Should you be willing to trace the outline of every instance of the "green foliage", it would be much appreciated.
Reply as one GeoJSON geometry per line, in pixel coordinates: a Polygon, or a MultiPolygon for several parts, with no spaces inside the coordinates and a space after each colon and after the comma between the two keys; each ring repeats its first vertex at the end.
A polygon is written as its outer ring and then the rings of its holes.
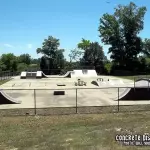
{"type": "Polygon", "coordinates": [[[39,64],[31,64],[29,65],[28,66],[28,70],[35,71],[39,70],[40,66],[39,64]]]}
{"type": "Polygon", "coordinates": [[[42,56],[41,58],[40,65],[41,70],[46,70],[48,65],[46,63],[46,57],[42,56]]]}
{"type": "Polygon", "coordinates": [[[149,57],[145,57],[145,60],[147,65],[150,64],[150,58],[149,57]]]}
{"type": "Polygon", "coordinates": [[[11,53],[6,53],[8,54],[3,54],[0,58],[0,71],[17,71],[19,72],[27,70],[34,68],[37,68],[35,69],[39,68],[39,60],[41,59],[32,59],[30,55],[28,54],[23,54],[19,56],[18,57],[11,53]],[[30,65],[31,62],[35,62],[34,67],[32,64],[30,65]]]}
{"type": "Polygon", "coordinates": [[[28,67],[26,63],[18,63],[17,67],[17,71],[22,72],[20,71],[24,71],[28,69],[28,67]]]}
{"type": "Polygon", "coordinates": [[[80,61],[78,60],[82,57],[83,53],[81,50],[77,49],[73,49],[73,51],[72,49],[69,55],[70,58],[70,62],[75,61],[80,61]]]}
{"type": "Polygon", "coordinates": [[[36,59],[31,58],[31,64],[38,64],[39,66],[40,62],[40,58],[36,59]]]}
{"type": "Polygon", "coordinates": [[[6,64],[5,66],[4,62],[2,62],[1,58],[0,61],[0,71],[2,71],[6,70],[6,64]]]}
{"type": "Polygon", "coordinates": [[[70,56],[74,56],[71,58],[77,58],[77,55],[79,59],[80,57],[80,66],[84,66],[84,68],[88,68],[88,65],[91,69],[91,67],[96,69],[96,70],[99,74],[101,71],[104,72],[104,63],[102,62],[107,61],[107,57],[104,54],[102,45],[101,47],[98,42],[90,42],[90,40],[88,40],[82,39],[80,43],[78,43],[78,48],[79,48],[84,51],[83,52],[79,50],[75,51],[77,50],[72,51],[72,55],[70,56]]]}
{"type": "Polygon", "coordinates": [[[79,69],[80,67],[80,62],[76,61],[78,62],[71,62],[65,61],[65,63],[64,70],[68,71],[67,70],[79,69]]]}
{"type": "Polygon", "coordinates": [[[150,39],[146,39],[148,38],[144,39],[143,44],[143,51],[142,52],[145,56],[150,57],[150,39]]]}
{"type": "Polygon", "coordinates": [[[57,68],[61,69],[64,68],[65,59],[63,54],[65,50],[64,49],[60,49],[56,51],[56,57],[53,61],[54,65],[53,68],[59,69],[57,68]]]}
{"type": "Polygon", "coordinates": [[[55,52],[57,51],[60,44],[59,41],[59,39],[57,39],[51,36],[49,36],[48,39],[44,39],[44,42],[42,44],[42,48],[37,48],[37,54],[41,53],[42,54],[49,58],[55,58],[56,57],[56,53],[55,52]]]}
{"type": "Polygon", "coordinates": [[[10,71],[16,71],[17,69],[17,58],[14,54],[10,53],[6,54],[2,54],[1,58],[1,62],[2,66],[1,67],[3,68],[0,68],[4,70],[3,71],[9,70],[10,71]]]}
{"type": "Polygon", "coordinates": [[[20,55],[18,59],[19,59],[19,63],[23,63],[29,65],[31,62],[31,56],[28,54],[24,54],[20,55]]]}
{"type": "Polygon", "coordinates": [[[109,75],[111,72],[112,63],[110,62],[109,62],[104,65],[104,66],[106,70],[106,71],[109,75]]]}
{"type": "Polygon", "coordinates": [[[103,15],[101,19],[100,20],[100,24],[99,28],[100,36],[105,44],[109,44],[111,46],[109,49],[108,53],[112,54],[111,55],[110,57],[115,63],[123,68],[129,69],[133,69],[136,67],[133,65],[137,60],[137,58],[138,54],[142,52],[142,48],[143,44],[141,38],[137,36],[139,33],[143,28],[144,21],[143,23],[145,13],[146,11],[146,7],[140,7],[138,8],[135,4],[131,2],[129,5],[124,5],[126,6],[119,5],[115,10],[114,14],[111,15],[107,13],[103,15]]]}
{"type": "Polygon", "coordinates": [[[95,66],[96,67],[98,65],[102,65],[103,63],[104,58],[104,54],[102,46],[100,46],[98,42],[92,42],[91,44],[90,42],[89,48],[88,46],[84,53],[82,60],[83,64],[91,66],[95,66]]]}
{"type": "Polygon", "coordinates": [[[48,39],[44,39],[44,41],[42,45],[42,48],[37,48],[37,53],[40,53],[44,55],[41,59],[40,65],[41,69],[41,70],[45,71],[43,70],[48,70],[48,72],[44,72],[47,73],[51,73],[53,72],[49,72],[49,70],[54,69],[59,69],[64,67],[64,61],[65,61],[63,53],[64,51],[64,49],[60,49],[58,48],[60,44],[59,41],[59,39],[57,39],[51,36],[49,36],[48,39]]]}
{"type": "Polygon", "coordinates": [[[77,44],[79,45],[77,45],[79,49],[85,50],[89,47],[91,42],[89,41],[91,40],[85,40],[83,37],[80,43],[77,44]]]}

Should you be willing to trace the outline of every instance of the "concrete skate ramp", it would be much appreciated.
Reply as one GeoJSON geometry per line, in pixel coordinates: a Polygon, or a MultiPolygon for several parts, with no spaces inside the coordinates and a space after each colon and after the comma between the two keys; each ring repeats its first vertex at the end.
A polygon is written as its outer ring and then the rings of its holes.
{"type": "Polygon", "coordinates": [[[123,93],[119,95],[119,100],[150,100],[150,89],[148,88],[127,88],[123,93]]]}
{"type": "Polygon", "coordinates": [[[20,78],[22,79],[26,79],[26,72],[21,72],[21,74],[20,78]]]}
{"type": "Polygon", "coordinates": [[[42,74],[41,71],[36,71],[38,72],[21,72],[21,74],[20,78],[23,79],[41,79],[42,78],[42,74]]]}
{"type": "Polygon", "coordinates": [[[18,101],[14,99],[8,95],[2,90],[0,90],[0,105],[5,104],[20,104],[21,102],[22,101],[18,101]]]}
{"type": "Polygon", "coordinates": [[[42,71],[42,77],[47,78],[65,78],[69,77],[67,78],[71,77],[71,75],[72,71],[69,71],[65,74],[60,76],[61,75],[45,75],[42,71]]]}
{"type": "MultiPolygon", "coordinates": [[[[136,87],[126,88],[125,91],[123,93],[119,94],[119,100],[150,100],[150,91],[149,84],[149,80],[145,80],[139,79],[141,80],[136,81],[134,86],[136,87]]],[[[118,99],[117,97],[116,99],[118,99]]]]}
{"type": "Polygon", "coordinates": [[[107,87],[105,86],[112,87],[116,87],[122,85],[123,86],[125,84],[122,80],[118,79],[113,80],[115,79],[111,80],[106,79],[108,80],[105,79],[104,81],[102,78],[98,78],[97,81],[92,81],[91,83],[95,85],[101,87],[99,86],[103,86],[107,87]]]}
{"type": "Polygon", "coordinates": [[[26,75],[26,79],[36,79],[37,73],[38,72],[27,72],[26,75]]]}
{"type": "Polygon", "coordinates": [[[84,69],[82,70],[73,70],[73,74],[72,72],[71,77],[97,77],[97,74],[95,70],[90,70],[84,69]]]}
{"type": "Polygon", "coordinates": [[[88,70],[88,76],[91,77],[97,77],[97,74],[95,70],[88,70]]]}
{"type": "Polygon", "coordinates": [[[37,71],[36,77],[37,79],[41,79],[42,77],[42,72],[41,71],[37,71]]]}
{"type": "Polygon", "coordinates": [[[139,81],[146,81],[150,82],[150,79],[148,78],[140,78],[136,80],[136,82],[139,81]]]}
{"type": "Polygon", "coordinates": [[[95,70],[88,70],[84,69],[86,70],[77,70],[69,71],[65,74],[60,76],[61,75],[45,75],[42,71],[42,77],[49,78],[64,78],[69,77],[73,78],[80,77],[97,77],[97,74],[95,70]]]}
{"type": "Polygon", "coordinates": [[[82,77],[83,77],[83,73],[82,70],[73,70],[72,75],[71,73],[71,78],[82,77]]]}

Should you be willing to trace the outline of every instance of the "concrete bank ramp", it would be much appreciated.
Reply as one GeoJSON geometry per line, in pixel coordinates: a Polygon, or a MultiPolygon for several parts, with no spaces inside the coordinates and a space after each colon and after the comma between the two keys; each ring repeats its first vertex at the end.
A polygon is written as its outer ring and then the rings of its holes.
{"type": "MultiPolygon", "coordinates": [[[[141,88],[143,87],[139,88],[140,87],[136,88],[127,88],[123,93],[119,94],[119,100],[150,100],[150,89],[146,88],[147,87],[143,88],[145,87],[141,88]]],[[[118,98],[115,98],[115,100],[118,100],[118,98]]]]}
{"type": "Polygon", "coordinates": [[[66,74],[59,76],[61,75],[45,75],[41,70],[42,74],[42,77],[49,78],[64,78],[71,77],[71,75],[72,71],[68,71],[66,74]]]}
{"type": "MultiPolygon", "coordinates": [[[[139,80],[137,80],[134,85],[134,87],[128,88],[125,89],[124,92],[123,91],[120,95],[119,93],[119,100],[150,100],[150,93],[149,80],[141,79],[139,80]]],[[[114,99],[118,100],[118,96],[117,98],[114,99]]]]}
{"type": "Polygon", "coordinates": [[[131,84],[127,83],[126,84],[121,80],[110,80],[105,81],[101,79],[102,80],[92,81],[92,85],[93,84],[101,88],[103,88],[108,87],[107,91],[111,90],[109,91],[113,90],[110,88],[117,87],[115,88],[119,87],[120,91],[123,91],[121,90],[126,89],[122,92],[119,92],[119,96],[120,97],[115,97],[111,99],[115,100],[118,100],[118,99],[119,98],[119,100],[145,100],[150,100],[150,80],[148,79],[142,79],[138,80],[134,83],[131,84]]]}
{"type": "Polygon", "coordinates": [[[26,74],[28,73],[24,72],[21,72],[20,78],[22,79],[26,79],[26,74]]]}
{"type": "Polygon", "coordinates": [[[5,104],[21,104],[21,101],[18,101],[14,99],[4,92],[4,90],[0,90],[0,105],[5,104]]]}
{"type": "Polygon", "coordinates": [[[20,78],[23,79],[41,79],[42,77],[42,72],[40,71],[36,71],[38,72],[21,72],[20,78]]]}
{"type": "Polygon", "coordinates": [[[120,86],[124,86],[125,83],[120,79],[115,79],[107,80],[109,79],[105,80],[107,79],[103,80],[102,78],[98,78],[97,80],[90,82],[93,84],[100,87],[116,87],[122,85],[120,86]]]}
{"type": "Polygon", "coordinates": [[[95,70],[90,70],[85,69],[81,70],[73,70],[73,74],[72,72],[71,77],[86,77],[84,78],[89,77],[97,77],[97,74],[95,70]]]}
{"type": "Polygon", "coordinates": [[[88,70],[84,69],[86,70],[77,70],[69,71],[65,74],[60,76],[58,75],[45,75],[42,71],[42,77],[49,78],[60,78],[71,77],[72,78],[83,77],[87,78],[85,77],[97,77],[97,74],[95,70],[88,70]]]}

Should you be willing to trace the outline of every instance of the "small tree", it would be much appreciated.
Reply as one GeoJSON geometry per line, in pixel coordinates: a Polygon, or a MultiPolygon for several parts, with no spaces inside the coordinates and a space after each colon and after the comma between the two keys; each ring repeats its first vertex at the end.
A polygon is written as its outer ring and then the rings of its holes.
{"type": "Polygon", "coordinates": [[[57,39],[51,36],[49,36],[48,39],[45,39],[42,45],[42,48],[37,48],[37,52],[38,54],[40,53],[44,55],[45,56],[41,59],[41,63],[43,64],[39,65],[43,67],[40,69],[46,68],[47,66],[48,73],[52,73],[56,72],[52,69],[57,69],[63,68],[62,67],[64,63],[64,56],[63,54],[64,50],[60,49],[59,48],[60,42],[59,44],[59,39],[57,39]],[[45,66],[42,65],[44,64],[45,66]],[[50,71],[51,68],[52,70],[50,71]]]}

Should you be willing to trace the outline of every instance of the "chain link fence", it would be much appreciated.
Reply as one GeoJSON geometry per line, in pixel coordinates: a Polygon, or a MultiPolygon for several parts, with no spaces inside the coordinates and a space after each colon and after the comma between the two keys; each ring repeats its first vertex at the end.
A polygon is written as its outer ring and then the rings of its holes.
{"type": "MultiPolygon", "coordinates": [[[[129,112],[134,111],[149,111],[150,109],[150,91],[149,87],[147,88],[142,88],[146,90],[147,98],[146,100],[129,100],[127,97],[127,100],[122,100],[123,95],[121,94],[128,88],[129,90],[129,87],[115,87],[111,88],[86,88],[64,89],[10,89],[5,89],[1,90],[5,93],[6,99],[8,95],[10,99],[10,100],[17,101],[22,101],[22,104],[0,105],[0,114],[3,115],[37,115],[70,114],[81,114],[106,113],[129,112]]],[[[135,90],[134,96],[138,93],[139,93],[138,88],[132,88],[132,90],[135,90]]]]}

